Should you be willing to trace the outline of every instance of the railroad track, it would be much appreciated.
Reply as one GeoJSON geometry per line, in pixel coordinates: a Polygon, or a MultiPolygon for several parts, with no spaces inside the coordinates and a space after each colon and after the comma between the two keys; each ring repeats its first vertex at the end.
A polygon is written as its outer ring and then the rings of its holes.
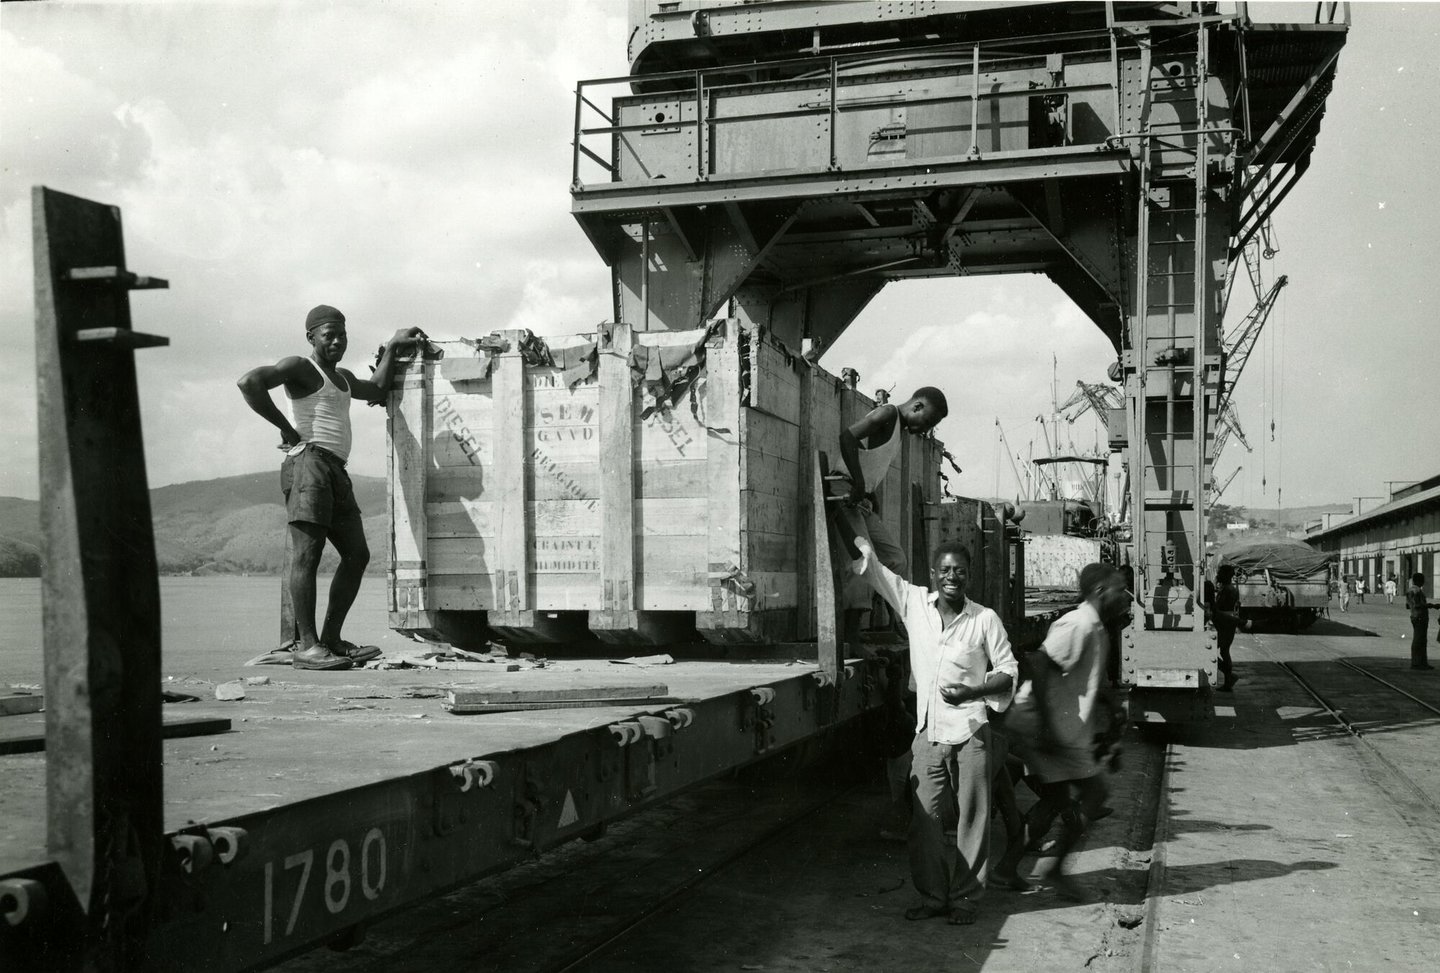
{"type": "Polygon", "coordinates": [[[544,969],[542,973],[571,973],[598,957],[646,924],[677,907],[699,887],[714,879],[753,852],[796,828],[817,813],[858,788],[860,783],[834,789],[823,797],[804,806],[767,829],[752,836],[723,856],[700,867],[695,874],[658,897],[644,903],[635,913],[608,926],[594,937],[544,969]]]}
{"type": "MultiPolygon", "coordinates": [[[[1166,894],[1166,835],[1169,810],[1170,769],[1175,752],[1175,743],[1167,743],[1164,748],[1154,814],[1154,836],[1141,935],[1133,953],[1134,961],[1132,968],[1137,973],[1156,973],[1164,969],[1159,953],[1161,904],[1166,894]]],[[[1364,725],[1350,718],[1343,703],[1319,688],[1286,661],[1270,659],[1306,692],[1325,713],[1341,727],[1400,784],[1430,811],[1440,814],[1440,802],[1378,746],[1364,725]]],[[[1436,717],[1440,717],[1440,708],[1368,669],[1347,660],[1328,660],[1384,687],[1436,717]]]]}
{"type": "Polygon", "coordinates": [[[1372,671],[1346,660],[1336,659],[1337,663],[1356,672],[1364,675],[1373,680],[1410,699],[1435,715],[1440,716],[1440,708],[1418,697],[1413,694],[1376,674],[1372,671]]]}
{"type": "MultiPolygon", "coordinates": [[[[1406,772],[1386,755],[1369,737],[1361,727],[1347,717],[1342,707],[1336,705],[1295,669],[1290,662],[1279,661],[1275,664],[1284,671],[1340,725],[1401,783],[1432,811],[1440,815],[1440,803],[1406,772]]],[[[1403,696],[1435,715],[1440,716],[1440,709],[1421,699],[1370,671],[1347,661],[1333,660],[1337,664],[1361,674],[1403,696]]]]}

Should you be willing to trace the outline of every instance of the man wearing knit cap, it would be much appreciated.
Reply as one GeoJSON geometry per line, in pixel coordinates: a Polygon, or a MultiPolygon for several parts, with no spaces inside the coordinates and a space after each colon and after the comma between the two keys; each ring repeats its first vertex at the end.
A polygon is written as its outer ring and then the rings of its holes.
{"type": "Polygon", "coordinates": [[[248,372],[236,382],[251,409],[278,429],[286,456],[281,469],[281,486],[286,502],[292,551],[287,574],[299,639],[291,654],[291,665],[301,669],[347,669],[379,655],[379,648],[355,645],[341,638],[341,629],[359,589],[370,554],[346,465],[352,442],[349,408],[352,397],[372,404],[384,402],[389,389],[396,349],[413,346],[424,334],[415,327],[398,330],[384,347],[379,364],[370,379],[362,379],[338,365],[348,348],[344,314],[332,306],[319,304],[306,315],[305,333],[312,350],[307,357],[292,356],[248,372]],[[316,574],[327,539],[341,557],[332,582],[323,627],[316,633],[316,574]],[[294,415],[294,424],[276,407],[270,392],[283,385],[294,415]]]}

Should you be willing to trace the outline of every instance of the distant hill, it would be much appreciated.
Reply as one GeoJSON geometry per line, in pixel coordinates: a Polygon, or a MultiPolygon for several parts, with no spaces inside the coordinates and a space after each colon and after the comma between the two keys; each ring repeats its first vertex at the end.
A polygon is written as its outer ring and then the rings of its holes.
{"type": "MultiPolygon", "coordinates": [[[[285,516],[277,472],[273,471],[158,487],[150,491],[158,564],[163,574],[218,573],[279,573],[283,561],[285,516]]],[[[38,501],[0,497],[0,577],[38,577],[42,544],[38,501]]],[[[382,573],[388,527],[384,478],[357,476],[352,478],[359,506],[366,515],[364,524],[372,555],[369,573],[382,573]]],[[[321,570],[332,571],[338,559],[328,546],[321,570]]]]}
{"type": "MultiPolygon", "coordinates": [[[[278,471],[256,473],[152,488],[151,500],[158,561],[162,574],[279,573],[283,564],[285,516],[280,494],[278,471]]],[[[0,496],[0,577],[38,577],[42,544],[38,502],[0,496]]],[[[1327,512],[1349,511],[1348,502],[1274,510],[1216,506],[1212,511],[1212,527],[1221,527],[1227,520],[1254,521],[1252,537],[1268,531],[1280,536],[1327,512]]],[[[354,476],[353,481],[371,551],[370,573],[381,573],[389,525],[386,510],[385,482],[381,477],[354,476]]],[[[338,560],[328,546],[321,570],[332,571],[338,560]]]]}

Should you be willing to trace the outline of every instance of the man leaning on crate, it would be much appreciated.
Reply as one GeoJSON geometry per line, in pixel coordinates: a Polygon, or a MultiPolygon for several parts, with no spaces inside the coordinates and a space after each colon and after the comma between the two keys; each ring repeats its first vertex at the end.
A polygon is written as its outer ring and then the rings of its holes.
{"type": "Polygon", "coordinates": [[[295,669],[344,670],[380,655],[377,647],[356,645],[341,638],[341,629],[358,592],[370,556],[362,521],[346,468],[352,440],[349,410],[352,397],[373,404],[383,403],[389,390],[395,352],[425,338],[416,327],[398,330],[383,347],[378,365],[368,381],[337,365],[348,348],[344,314],[332,307],[320,304],[308,313],[304,330],[312,351],[307,357],[291,356],[249,371],[236,382],[250,408],[282,432],[279,448],[287,453],[281,469],[281,484],[286,503],[291,545],[288,580],[299,640],[290,655],[295,669]],[[327,538],[341,558],[333,579],[323,628],[316,634],[316,575],[327,538]],[[283,385],[295,418],[293,425],[275,405],[270,391],[283,385]]]}
{"type": "Polygon", "coordinates": [[[930,567],[930,588],[911,584],[881,563],[868,539],[858,536],[850,519],[836,517],[836,530],[854,570],[904,618],[917,693],[917,711],[909,784],[915,799],[908,836],[912,880],[921,901],[904,913],[911,921],[944,915],[951,924],[972,924],[988,880],[990,848],[990,731],[987,710],[1006,710],[1013,695],[1019,669],[997,613],[965,597],[971,554],[954,541],[937,545],[930,567]]]}

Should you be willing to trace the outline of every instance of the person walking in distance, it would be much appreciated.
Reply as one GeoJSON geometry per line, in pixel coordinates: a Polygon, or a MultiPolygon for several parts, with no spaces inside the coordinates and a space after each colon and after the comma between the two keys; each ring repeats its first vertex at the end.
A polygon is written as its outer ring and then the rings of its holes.
{"type": "Polygon", "coordinates": [[[1365,597],[1367,585],[1363,575],[1356,578],[1355,584],[1358,601],[1361,605],[1365,604],[1365,597]]]}
{"type": "Polygon", "coordinates": [[[1424,589],[1425,577],[1423,573],[1414,573],[1406,593],[1406,603],[1412,626],[1411,669],[1428,670],[1433,668],[1428,662],[1427,643],[1429,608],[1440,606],[1428,602],[1424,589]]]}
{"type": "Polygon", "coordinates": [[[989,762],[989,710],[1003,711],[1010,703],[1019,667],[997,613],[966,597],[970,557],[968,550],[957,543],[940,543],[932,556],[929,588],[913,585],[881,563],[867,537],[857,537],[848,518],[836,516],[836,530],[856,572],[870,584],[903,619],[908,635],[910,658],[916,686],[916,721],[909,783],[915,804],[910,820],[908,840],[912,879],[921,901],[904,912],[910,921],[945,915],[952,924],[972,924],[987,884],[990,850],[991,776],[989,762]],[[955,838],[946,840],[951,827],[955,838]]]}
{"type": "Polygon", "coordinates": [[[280,431],[285,458],[281,470],[281,485],[286,504],[292,550],[288,574],[299,639],[290,659],[294,668],[325,670],[346,669],[380,655],[380,649],[346,642],[341,635],[343,624],[358,592],[370,556],[361,517],[346,468],[352,441],[349,407],[353,397],[369,403],[382,403],[389,390],[396,349],[412,347],[424,334],[417,328],[400,329],[385,345],[377,367],[368,381],[339,366],[348,346],[345,316],[332,306],[319,305],[308,313],[304,330],[312,351],[305,357],[293,356],[248,371],[236,383],[250,408],[280,431]],[[316,632],[316,575],[327,539],[335,548],[341,560],[331,583],[323,627],[316,632]],[[270,392],[282,385],[291,403],[294,424],[276,407],[270,392]]]}
{"type": "Polygon", "coordinates": [[[1339,591],[1340,604],[1342,613],[1348,613],[1349,606],[1351,598],[1351,579],[1347,577],[1341,580],[1339,591]]]}
{"type": "Polygon", "coordinates": [[[1398,588],[1397,582],[1394,576],[1390,576],[1384,580],[1384,593],[1388,604],[1393,604],[1398,588]]]}
{"type": "Polygon", "coordinates": [[[1250,624],[1242,621],[1240,613],[1241,602],[1238,588],[1233,583],[1234,569],[1232,565],[1222,564],[1216,571],[1216,587],[1210,613],[1217,636],[1217,647],[1219,651],[1219,669],[1223,679],[1220,691],[1231,692],[1237,679],[1233,671],[1233,662],[1231,658],[1231,647],[1237,630],[1248,630],[1250,624]]]}
{"type": "Polygon", "coordinates": [[[1053,848],[1042,853],[1039,874],[1064,897],[1083,902],[1086,894],[1062,871],[1067,857],[1073,852],[1090,823],[1104,808],[1107,786],[1096,752],[1095,739],[1109,729],[1115,703],[1105,684],[1108,623],[1128,612],[1130,600],[1122,574],[1112,566],[1093,562],[1080,571],[1081,606],[1053,622],[1030,667],[1032,678],[1019,692],[1032,699],[1016,701],[1034,714],[1038,733],[1022,755],[1037,781],[1042,803],[1060,811],[1061,833],[1053,848]]]}

